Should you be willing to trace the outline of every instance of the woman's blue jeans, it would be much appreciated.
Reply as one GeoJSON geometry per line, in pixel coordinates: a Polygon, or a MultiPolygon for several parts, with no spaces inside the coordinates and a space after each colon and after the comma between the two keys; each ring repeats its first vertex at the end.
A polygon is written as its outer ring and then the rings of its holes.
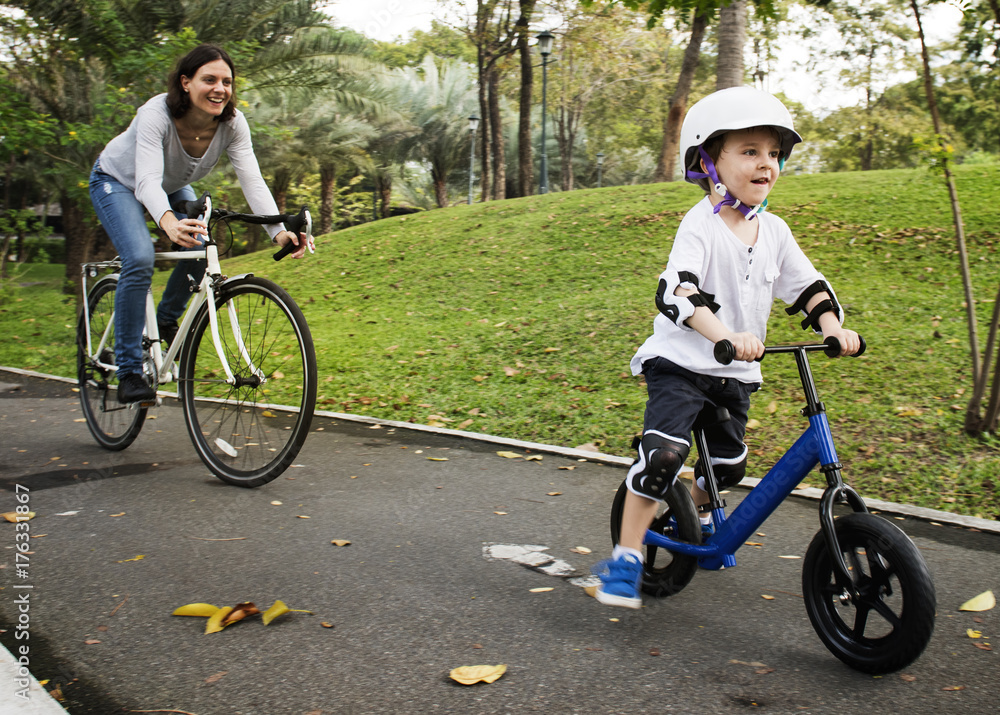
{"type": "MultiPolygon", "coordinates": [[[[128,373],[143,373],[141,342],[145,320],[146,294],[151,284],[155,253],[153,239],[147,226],[145,208],[136,198],[133,191],[102,171],[98,160],[94,165],[89,184],[91,199],[98,217],[118,253],[122,263],[115,299],[115,355],[119,378],[128,373]]],[[[204,274],[206,261],[198,259],[178,261],[169,279],[157,311],[157,319],[160,324],[175,322],[183,313],[190,296],[188,275],[199,282],[204,274]]],[[[197,199],[194,190],[188,185],[168,196],[170,203],[197,199]]]]}

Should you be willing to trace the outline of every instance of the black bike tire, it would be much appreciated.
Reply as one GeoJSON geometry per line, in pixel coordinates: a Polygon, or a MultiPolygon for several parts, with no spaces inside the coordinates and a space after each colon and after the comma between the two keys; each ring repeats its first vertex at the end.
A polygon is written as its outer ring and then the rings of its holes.
{"type": "MultiPolygon", "coordinates": [[[[240,301],[245,310],[266,316],[245,325],[245,340],[255,363],[274,381],[281,373],[272,359],[274,351],[267,335],[256,336],[257,325],[269,316],[271,306],[276,310],[275,316],[288,321],[288,338],[298,344],[294,351],[301,362],[301,396],[294,412],[281,414],[294,422],[279,430],[264,420],[276,417],[262,387],[237,388],[226,385],[222,380],[210,381],[226,393],[224,397],[210,401],[198,393],[201,386],[207,386],[210,382],[196,379],[199,351],[203,336],[207,339],[205,361],[218,367],[218,358],[210,338],[209,305],[200,307],[183,347],[180,365],[179,393],[189,434],[198,454],[215,476],[230,484],[250,488],[268,483],[285,471],[299,452],[308,434],[316,402],[317,370],[314,346],[310,331],[301,310],[287,292],[268,279],[248,277],[225,284],[217,294],[214,309],[219,312],[231,300],[240,301]],[[239,465],[217,448],[219,437],[210,442],[214,429],[221,435],[228,421],[241,431],[244,441],[240,449],[227,445],[239,455],[261,454],[260,463],[239,465]],[[281,446],[265,447],[274,438],[279,437],[281,446]],[[219,428],[213,427],[215,417],[219,418],[219,428]],[[239,416],[251,412],[253,419],[239,416]]],[[[224,342],[230,334],[226,329],[228,318],[220,314],[220,335],[224,342]]],[[[241,368],[237,361],[230,361],[230,369],[239,374],[241,368]]]]}
{"type": "MultiPolygon", "coordinates": [[[[698,558],[647,545],[644,549],[645,562],[641,588],[644,593],[657,598],[670,596],[679,592],[691,581],[698,569],[698,558]]],[[[680,480],[675,481],[666,496],[665,510],[652,521],[650,530],[663,534],[670,518],[674,516],[677,526],[677,533],[671,535],[685,542],[700,544],[702,539],[700,521],[690,493],[680,480]]],[[[610,524],[613,544],[618,545],[624,504],[628,490],[624,481],[620,486],[613,501],[610,524]]]]}
{"type": "MultiPolygon", "coordinates": [[[[89,292],[87,297],[90,326],[85,323],[85,315],[81,310],[77,328],[77,377],[81,406],[89,430],[99,445],[111,451],[121,451],[132,444],[140,432],[145,421],[147,409],[136,404],[122,405],[117,402],[117,391],[109,389],[116,378],[114,373],[105,374],[95,370],[86,353],[87,331],[91,331],[91,335],[101,335],[112,315],[114,304],[114,293],[117,287],[118,275],[114,274],[101,278],[89,292]],[[91,330],[96,322],[97,330],[91,330]]],[[[113,355],[114,344],[107,346],[107,354],[113,355]]]]}
{"type": "Polygon", "coordinates": [[[822,530],[813,539],[804,558],[802,580],[805,605],[811,622],[824,645],[839,659],[854,669],[871,674],[881,674],[899,670],[916,660],[928,644],[934,629],[936,597],[932,579],[922,555],[902,530],[885,520],[869,513],[853,513],[836,519],[835,526],[838,542],[862,595],[858,603],[845,603],[835,581],[832,559],[822,530]],[[892,629],[878,638],[865,637],[871,612],[882,615],[879,625],[888,624],[892,629]],[[901,604],[898,608],[885,602],[884,597],[895,595],[884,589],[893,576],[898,586],[901,604]],[[844,619],[840,611],[847,611],[854,618],[844,619]],[[877,569],[872,569],[873,557],[877,557],[877,569]],[[885,616],[891,612],[893,622],[885,616]],[[861,634],[855,633],[860,624],[861,634]]]}

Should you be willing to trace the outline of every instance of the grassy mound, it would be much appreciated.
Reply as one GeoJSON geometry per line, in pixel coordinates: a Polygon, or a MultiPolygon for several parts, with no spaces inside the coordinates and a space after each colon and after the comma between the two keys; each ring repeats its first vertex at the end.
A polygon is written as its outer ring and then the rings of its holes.
{"type": "MultiPolygon", "coordinates": [[[[569,446],[593,443],[606,452],[627,455],[632,435],[641,430],[645,389],[628,371],[629,358],[651,330],[654,292],[680,218],[701,196],[691,184],[663,184],[586,190],[454,208],[371,223],[321,238],[317,254],[303,261],[274,263],[266,252],[224,263],[227,272],[266,274],[287,288],[304,309],[318,347],[320,408],[464,429],[569,446]]],[[[772,210],[787,221],[807,254],[832,282],[847,310],[848,324],[866,337],[870,350],[863,358],[838,361],[815,358],[812,367],[832,422],[847,480],[865,495],[990,518],[1000,518],[1000,440],[973,440],[961,434],[962,414],[972,387],[964,304],[947,195],[942,181],[924,170],[784,176],[771,197],[772,210]]],[[[50,286],[21,287],[0,306],[0,364],[65,375],[74,374],[73,309],[50,286]]],[[[752,406],[750,476],[761,476],[806,425],[798,411],[803,403],[792,360],[776,355],[764,363],[765,384],[752,406]]],[[[982,341],[997,289],[995,218],[989,208],[1000,199],[1000,166],[960,167],[958,176],[974,276],[982,341]]],[[[768,343],[802,341],[806,336],[777,304],[769,326],[768,343]]]]}

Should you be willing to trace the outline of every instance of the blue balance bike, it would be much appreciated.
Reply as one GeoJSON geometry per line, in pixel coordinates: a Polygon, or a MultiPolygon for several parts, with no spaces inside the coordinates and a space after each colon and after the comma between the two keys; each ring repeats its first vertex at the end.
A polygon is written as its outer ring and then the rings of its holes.
{"type": "MultiPolygon", "coordinates": [[[[677,479],[646,535],[642,592],[655,597],[671,596],[687,586],[699,567],[714,570],[736,566],[735,552],[757,531],[764,521],[818,464],[828,483],[819,504],[820,531],[813,538],[804,557],[802,581],[803,595],[809,619],[824,644],[841,661],[862,672],[877,674],[898,670],[913,662],[923,652],[933,633],[936,602],[934,585],[922,555],[906,534],[892,523],[870,513],[858,493],[842,482],[841,469],[823,403],[819,401],[807,354],[818,350],[836,358],[841,348],[835,338],[828,338],[826,343],[767,347],[764,354],[794,354],[806,402],[803,412],[810,426],[728,516],[713,472],[704,429],[730,418],[725,408],[709,407],[699,417],[694,427],[695,442],[702,464],[709,501],[701,510],[712,514],[715,532],[703,540],[698,514],[687,488],[677,479]],[[834,519],[834,506],[845,502],[854,512],[834,519]]],[[[627,487],[622,483],[615,498],[611,518],[612,539],[617,545],[627,487]]],[[[721,340],[715,347],[716,360],[726,365],[736,357],[732,344],[721,340]]]]}

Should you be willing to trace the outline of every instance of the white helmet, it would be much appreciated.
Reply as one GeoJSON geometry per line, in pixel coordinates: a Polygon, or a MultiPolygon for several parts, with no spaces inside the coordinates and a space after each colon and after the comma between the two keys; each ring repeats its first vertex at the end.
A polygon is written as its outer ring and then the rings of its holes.
{"type": "Polygon", "coordinates": [[[700,156],[697,148],[711,138],[725,132],[762,126],[772,127],[779,132],[782,153],[785,158],[789,156],[794,145],[802,141],[800,135],[795,132],[791,115],[779,99],[768,93],[751,87],[733,87],[715,92],[698,101],[687,113],[682,126],[680,138],[680,155],[686,180],[692,183],[700,183],[707,180],[688,177],[688,170],[700,171],[700,156]]]}

